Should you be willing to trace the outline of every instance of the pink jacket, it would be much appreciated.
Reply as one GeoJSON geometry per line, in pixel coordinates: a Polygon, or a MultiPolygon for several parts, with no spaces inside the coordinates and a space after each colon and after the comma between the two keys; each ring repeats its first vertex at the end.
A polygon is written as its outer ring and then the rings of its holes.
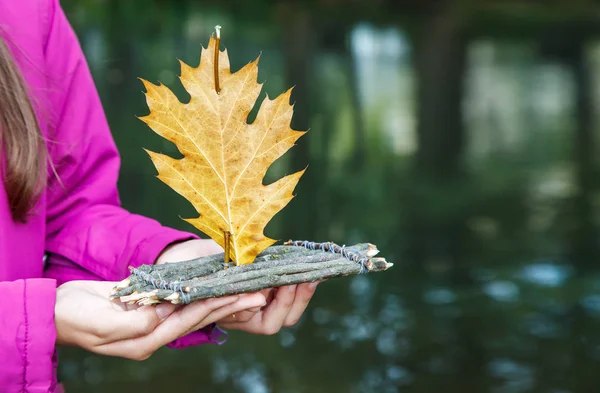
{"type": "MultiPolygon", "coordinates": [[[[120,162],[99,98],[78,41],[57,0],[0,0],[0,33],[7,43],[29,87],[43,134],[47,138],[51,158],[62,182],[62,186],[49,169],[49,184],[35,211],[34,217],[25,225],[12,222],[5,192],[0,182],[0,299],[0,358],[4,361],[0,371],[0,391],[5,393],[20,392],[43,393],[61,391],[56,381],[56,365],[54,311],[56,285],[72,279],[122,280],[128,273],[127,267],[153,263],[160,251],[171,242],[193,238],[191,234],[164,227],[154,220],[127,212],[120,207],[116,186],[120,162]]],[[[169,346],[180,347],[217,341],[213,334],[218,332],[214,325],[175,341],[169,346]]]]}

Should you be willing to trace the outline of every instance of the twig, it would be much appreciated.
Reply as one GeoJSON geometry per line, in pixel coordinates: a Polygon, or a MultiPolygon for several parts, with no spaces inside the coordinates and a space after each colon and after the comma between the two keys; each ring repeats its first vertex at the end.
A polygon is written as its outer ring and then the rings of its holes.
{"type": "Polygon", "coordinates": [[[341,247],[331,243],[293,242],[297,245],[272,246],[259,255],[252,264],[223,268],[223,253],[200,258],[186,262],[163,264],[158,266],[146,265],[131,270],[131,276],[120,283],[113,290],[112,299],[118,298],[123,302],[147,305],[167,301],[175,304],[186,303],[204,299],[258,291],[262,289],[322,280],[337,277],[373,272],[384,271],[394,265],[386,262],[384,258],[373,258],[379,252],[374,245],[366,243],[348,247],[341,247]]]}
{"type": "Polygon", "coordinates": [[[219,72],[219,58],[220,36],[220,31],[221,27],[222,26],[219,25],[215,26],[216,34],[216,38],[214,54],[214,75],[215,89],[218,95],[219,91],[220,93],[219,75],[218,70],[219,72]]]}
{"type": "Polygon", "coordinates": [[[230,241],[230,232],[228,231],[224,231],[224,266],[227,267],[230,261],[230,252],[231,248],[230,241]]]}

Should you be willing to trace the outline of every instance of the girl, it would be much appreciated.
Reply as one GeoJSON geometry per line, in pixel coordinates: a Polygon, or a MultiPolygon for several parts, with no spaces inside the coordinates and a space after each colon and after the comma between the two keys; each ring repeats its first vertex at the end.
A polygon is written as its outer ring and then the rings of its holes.
{"type": "Polygon", "coordinates": [[[164,227],[154,220],[127,212],[120,207],[116,188],[119,165],[119,158],[88,68],[76,37],[57,0],[0,0],[0,203],[0,291],[3,295],[0,310],[0,356],[4,361],[0,371],[0,392],[59,392],[63,390],[56,380],[56,345],[75,345],[100,354],[142,360],[164,345],[179,348],[207,343],[220,343],[218,326],[259,334],[275,334],[283,326],[289,326],[298,322],[316,287],[306,284],[240,296],[200,301],[177,309],[171,304],[137,308],[108,302],[109,290],[128,274],[127,266],[178,261],[221,251],[215,243],[198,239],[191,234],[164,227]]]}

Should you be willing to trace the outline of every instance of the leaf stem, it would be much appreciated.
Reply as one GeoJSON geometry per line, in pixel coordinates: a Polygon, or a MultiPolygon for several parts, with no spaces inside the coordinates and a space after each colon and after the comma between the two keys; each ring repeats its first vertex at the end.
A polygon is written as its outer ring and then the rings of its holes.
{"type": "Polygon", "coordinates": [[[220,36],[220,31],[221,27],[222,26],[219,25],[215,26],[216,34],[216,40],[214,54],[214,73],[215,89],[218,94],[220,92],[219,75],[218,71],[219,69],[219,58],[220,36]]]}
{"type": "Polygon", "coordinates": [[[224,263],[226,267],[229,262],[230,260],[230,232],[228,231],[224,231],[224,263]]]}

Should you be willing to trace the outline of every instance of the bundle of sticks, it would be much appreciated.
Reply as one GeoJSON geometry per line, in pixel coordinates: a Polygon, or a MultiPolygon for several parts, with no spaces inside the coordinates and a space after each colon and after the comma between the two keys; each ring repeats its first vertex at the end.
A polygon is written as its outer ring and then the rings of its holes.
{"type": "Polygon", "coordinates": [[[374,244],[363,243],[348,247],[328,242],[318,243],[307,241],[288,241],[283,245],[271,246],[257,256],[252,264],[236,266],[230,266],[224,263],[224,254],[215,254],[188,261],[158,265],[143,265],[137,268],[130,268],[130,276],[116,285],[111,294],[111,299],[118,299],[125,303],[147,305],[169,302],[176,304],[187,304],[198,300],[259,291],[263,289],[324,280],[338,277],[384,271],[394,266],[383,258],[375,257],[379,252],[374,244]]]}

